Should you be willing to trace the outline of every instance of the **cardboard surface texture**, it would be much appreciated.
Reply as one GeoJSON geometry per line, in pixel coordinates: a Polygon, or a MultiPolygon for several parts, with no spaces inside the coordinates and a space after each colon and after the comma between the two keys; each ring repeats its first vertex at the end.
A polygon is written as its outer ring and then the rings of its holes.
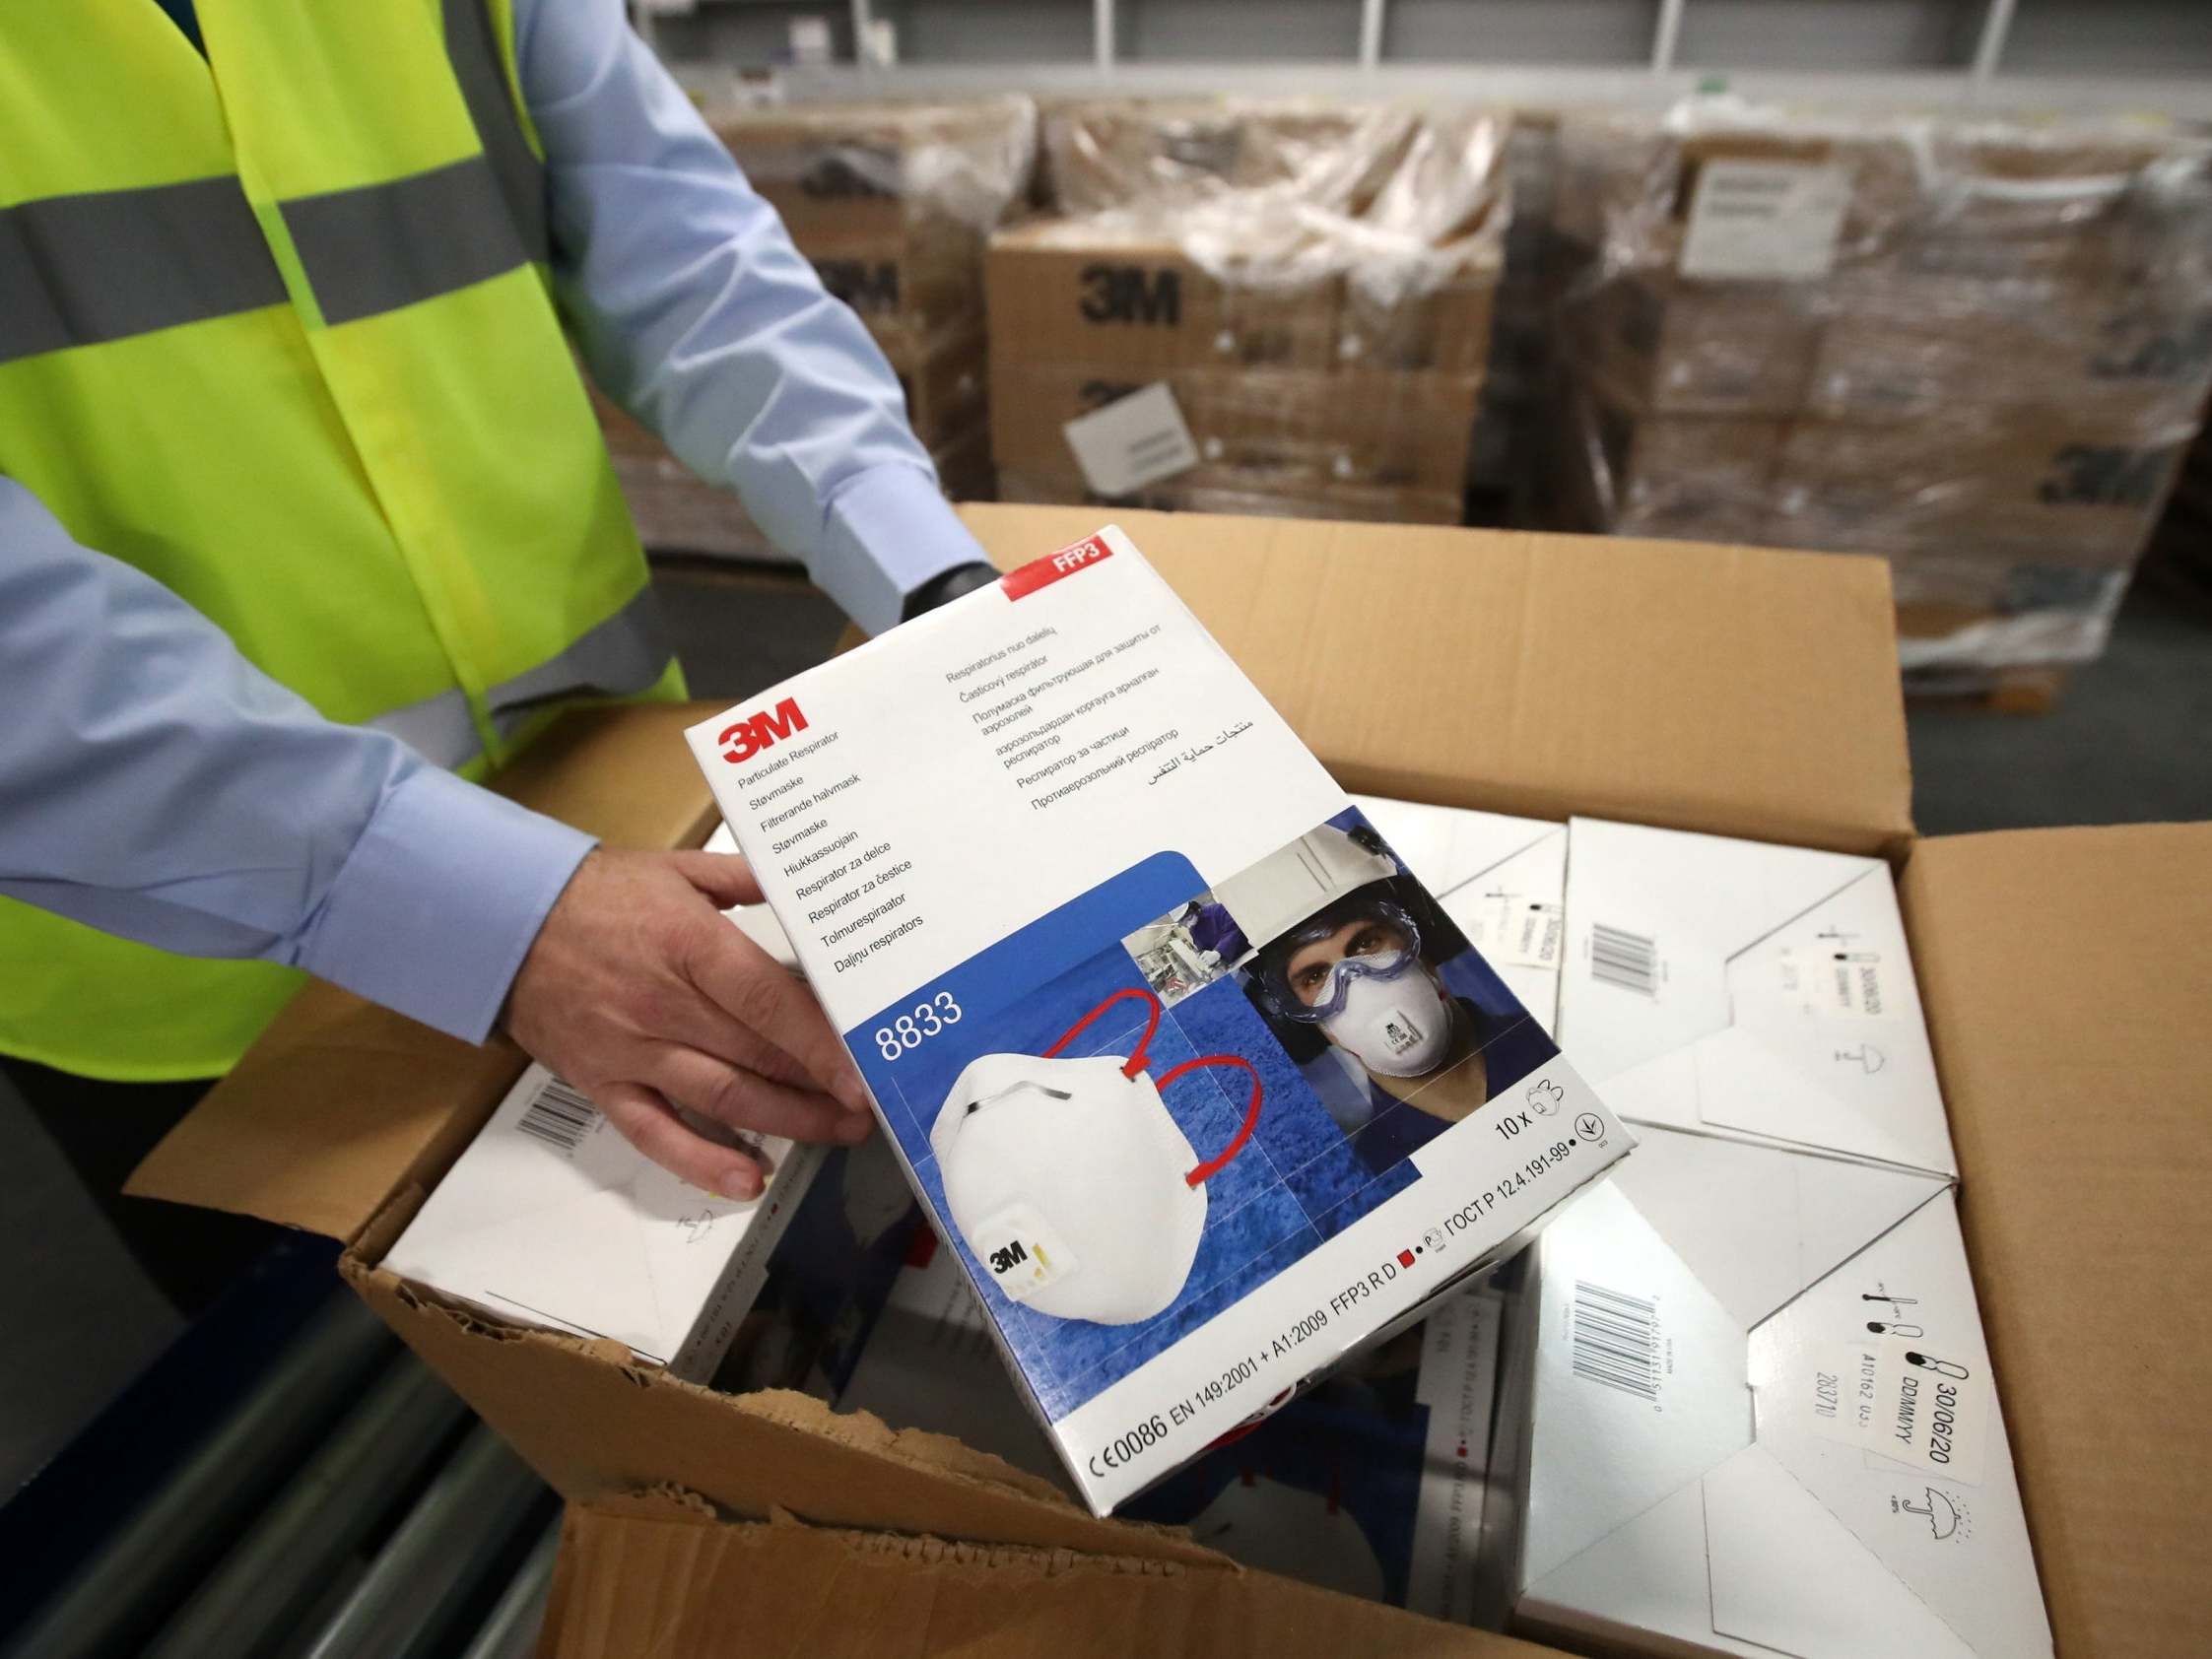
{"type": "Polygon", "coordinates": [[[546,1659],[611,1659],[637,1654],[891,1658],[958,1652],[965,1659],[1135,1659],[1165,1651],[1322,1659],[1353,1653],[1387,1659],[1518,1659],[1544,1651],[1499,1634],[1459,1629],[1277,1577],[1241,1571],[1217,1557],[1171,1570],[1122,1557],[1073,1558],[1040,1550],[998,1550],[820,1530],[789,1521],[728,1526],[696,1514],[621,1515],[570,1509],[547,1621],[546,1659]],[[804,1594],[768,1600],[767,1586],[805,1586],[804,1594]]]}
{"type": "MultiPolygon", "coordinates": [[[[1353,791],[1560,821],[1575,812],[1867,853],[1898,845],[1910,833],[1909,772],[1886,569],[1869,560],[1515,533],[1125,513],[1114,514],[1231,656],[1337,778],[1353,791]]],[[[1002,565],[1078,539],[1105,521],[1096,508],[968,507],[965,518],[1002,565]]]]}
{"type": "Polygon", "coordinates": [[[2202,1199],[2212,1166],[2202,1031],[2212,997],[2212,825],[2065,830],[1938,838],[1916,848],[1901,886],[1964,1178],[1961,1211],[2059,1652],[2074,1654],[2182,1654],[2200,1650],[2212,1552],[2203,1494],[2212,1480],[2212,1450],[2192,1427],[2212,1415],[2211,1329],[2196,1289],[2212,1282],[2212,1215],[2202,1199]]]}
{"type": "MultiPolygon", "coordinates": [[[[2212,984],[2212,827],[2083,830],[1912,841],[1886,572],[1875,563],[1701,546],[1118,514],[1173,587],[1342,783],[1365,791],[1559,821],[1577,813],[1904,858],[1900,891],[1962,1175],[1960,1214],[2060,1653],[2192,1654],[2212,1557],[2201,1497],[2212,1468],[2190,1426],[2210,1416],[2206,1326],[2193,1290],[2212,1276],[2201,1025],[2212,984]]],[[[603,1504],[658,1483],[681,1482],[750,1525],[577,1515],[548,1641],[560,1654],[633,1653],[685,1618],[676,1651],[756,1650],[789,1630],[793,1652],[1106,1653],[1535,1652],[1230,1567],[1187,1539],[1092,1518],[1035,1479],[937,1435],[899,1433],[794,1394],[722,1397],[637,1366],[614,1345],[495,1327],[429,1303],[376,1265],[380,1253],[523,1065],[511,1048],[469,1049],[318,985],[302,993],[243,1063],[141,1168],[133,1189],[314,1228],[354,1242],[343,1271],[369,1304],[570,1499],[603,1504]],[[939,1543],[871,1544],[763,1523],[779,1506],[824,1524],[1021,1547],[1017,1597],[949,1581],[939,1543]],[[762,1582],[800,1586],[787,1626],[763,1615],[762,1582]]],[[[704,710],[657,707],[572,716],[502,780],[506,791],[629,845],[698,844],[715,816],[678,733],[704,710]]],[[[994,506],[966,509],[984,545],[1010,566],[1098,529],[1097,509],[994,506]]]]}

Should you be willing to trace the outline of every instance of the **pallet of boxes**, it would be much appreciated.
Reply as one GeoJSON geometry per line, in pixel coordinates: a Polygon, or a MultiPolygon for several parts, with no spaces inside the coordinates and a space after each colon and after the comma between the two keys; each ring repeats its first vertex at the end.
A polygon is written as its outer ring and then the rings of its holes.
{"type": "MultiPolygon", "coordinates": [[[[755,190],[771,202],[831,294],[857,311],[899,377],[915,433],[931,455],[947,495],[958,500],[990,496],[981,264],[985,238],[1029,190],[1035,151],[1035,106],[1013,97],[939,103],[824,104],[707,112],[755,190]]],[[[730,491],[704,481],[638,423],[602,397],[599,410],[619,477],[645,545],[650,549],[746,558],[778,557],[730,491]]]]}
{"type": "Polygon", "coordinates": [[[1618,533],[1883,554],[1893,565],[1909,688],[1992,695],[2017,706],[2048,699],[2067,666],[2094,660],[2199,421],[2212,373],[2212,192],[2202,142],[2120,123],[2026,125],[1905,118],[1846,122],[1731,107],[1685,108],[1660,121],[1615,115],[1566,120],[1552,251],[1564,339],[1555,488],[1565,522],[1618,533]]]}
{"type": "Polygon", "coordinates": [[[991,241],[986,282],[992,358],[992,453],[1005,499],[1050,502],[1106,501],[1269,515],[1445,523],[1460,521],[1509,211],[1505,119],[1482,111],[1396,103],[1210,100],[1069,102],[1046,111],[1043,148],[1056,216],[1001,232],[991,241]]]}

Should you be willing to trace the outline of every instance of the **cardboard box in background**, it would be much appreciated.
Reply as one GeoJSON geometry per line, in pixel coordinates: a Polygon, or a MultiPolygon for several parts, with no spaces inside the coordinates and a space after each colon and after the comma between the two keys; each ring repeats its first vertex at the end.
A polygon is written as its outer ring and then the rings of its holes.
{"type": "MultiPolygon", "coordinates": [[[[705,555],[765,562],[789,562],[789,556],[768,539],[732,490],[702,480],[651,432],[593,388],[592,398],[620,484],[642,543],[649,551],[705,555]]],[[[931,355],[913,376],[901,375],[918,436],[925,428],[950,430],[932,445],[931,459],[947,498],[957,500],[988,499],[994,493],[978,336],[945,341],[946,350],[931,355]]]]}
{"type": "Polygon", "coordinates": [[[1905,567],[1923,552],[1958,558],[1972,552],[1997,565],[2035,563],[2116,571],[2133,565],[2178,475],[2191,429],[2104,425],[2097,413],[2021,406],[1991,410],[1970,407],[1916,420],[1794,423],[1780,446],[1767,536],[1779,545],[1851,548],[1891,554],[1905,567]]]}
{"type": "Polygon", "coordinates": [[[816,235],[896,237],[911,226],[934,222],[965,228],[978,240],[1026,195],[1036,151],[1036,111],[1027,98],[1006,97],[939,102],[790,103],[769,108],[708,108],[707,122],[739,163],[752,186],[771,203],[804,250],[816,235]]]}
{"type": "MultiPolygon", "coordinates": [[[[1856,117],[1694,99],[1660,116],[1626,112],[1564,117],[1547,276],[1558,296],[1571,394],[1559,401],[1549,452],[1565,473],[1548,491],[1573,516],[1625,533],[1716,536],[1882,554],[1897,563],[1900,593],[1915,603],[1956,604],[1959,571],[1977,559],[1997,586],[2027,566],[2125,571],[2137,560],[2175,450],[2197,426],[2212,378],[2212,154],[2200,139],[2146,119],[2018,121],[1907,115],[1856,117]],[[1721,511],[1695,476],[1678,491],[1650,475],[1664,512],[1640,515],[1586,473],[1603,452],[1573,432],[1591,398],[1640,414],[1761,414],[1790,424],[1783,461],[1765,494],[1773,510],[1721,511]]],[[[1946,638],[1920,634],[1908,666],[1971,683],[2018,666],[2093,659],[2106,637],[2110,593],[2100,583],[2069,616],[2046,593],[2034,618],[1991,602],[1946,638]]]]}
{"type": "Polygon", "coordinates": [[[2122,428],[2193,425],[2212,386],[2212,301],[2178,302],[2149,283],[2113,282],[2076,288],[2048,281],[2006,282],[1952,275],[1868,269],[1839,275],[1830,286],[1834,314],[1823,333],[1807,386],[1805,412],[1824,419],[1879,421],[2026,406],[2066,409],[2077,419],[2122,428]]]}
{"type": "MultiPolygon", "coordinates": [[[[2208,1090],[2194,1032],[2212,970],[2212,829],[2089,829],[1913,840],[1886,574],[1873,562],[1590,539],[1169,517],[1134,520],[1157,564],[1339,779],[1366,791],[1542,817],[1580,812],[1904,858],[1902,896],[1965,1184],[1962,1218],[2060,1652],[2194,1653],[2212,1542],[2199,1520],[2207,1458],[2170,1427],[2212,1413],[2206,1344],[2174,1292],[2212,1275],[2200,1149],[2208,1090]]],[[[1356,1652],[1504,1656],[1537,1651],[1227,1566],[1185,1541],[1089,1518],[1020,1475],[931,1436],[901,1436],[791,1395],[722,1398],[635,1369],[611,1347],[529,1333],[496,1340],[408,1295],[374,1265],[416,1193],[447,1165],[523,1063],[511,1047],[469,1048],[323,986],[310,986],[133,1179],[138,1191],[263,1215],[348,1240],[348,1281],[572,1501],[546,1643],[560,1655],[623,1655],[659,1640],[701,1654],[757,1646],[763,1581],[821,1592],[784,1598],[786,1642],[833,1653],[884,1639],[970,1655],[1216,1653],[1221,1628],[1289,1659],[1356,1652]],[[639,1503],[629,1494],[666,1482],[701,1497],[639,1503]]],[[[610,710],[568,719],[503,776],[500,788],[623,844],[697,844],[713,814],[677,733],[703,711],[610,710]]],[[[1010,564],[1096,529],[1093,510],[976,507],[968,522],[1010,564]]]]}
{"type": "Polygon", "coordinates": [[[1459,525],[1465,513],[1463,493],[1330,483],[1287,482],[1251,474],[1240,475],[1202,467],[1129,496],[1108,498],[1096,493],[1076,473],[1002,471],[997,476],[997,500],[1010,504],[1060,506],[1085,504],[1106,511],[1120,507],[1264,518],[1291,518],[1435,527],[1459,525]]]}
{"type": "MultiPolygon", "coordinates": [[[[1154,376],[1167,382],[1195,445],[1200,465],[1161,484],[1297,494],[1333,484],[1456,495],[1462,490],[1481,384],[1479,378],[1412,372],[1240,371],[1205,368],[1154,376]]],[[[1019,368],[1002,352],[994,377],[993,460],[999,467],[1037,478],[1081,478],[1081,469],[1064,431],[1067,423],[1155,383],[1115,377],[1091,365],[1019,368]]]]}
{"type": "Polygon", "coordinates": [[[1561,310],[1562,350],[1576,376],[1585,376],[1603,395],[1640,412],[1783,418],[1801,405],[1820,340],[1822,324],[1815,298],[1797,286],[1746,283],[1689,283],[1665,274],[1637,274],[1607,280],[1586,292],[1571,294],[1561,310]]]}
{"type": "Polygon", "coordinates": [[[1401,295],[1386,288],[1380,293],[1357,279],[1347,284],[1340,319],[1337,357],[1345,365],[1391,371],[1421,371],[1441,375],[1481,376],[1489,364],[1502,276],[1502,261],[1487,249],[1482,257],[1470,256],[1458,270],[1414,292],[1401,295]]]}
{"type": "Polygon", "coordinates": [[[1559,388],[1565,406],[1556,420],[1563,439],[1575,451],[1562,470],[1575,523],[1591,530],[1757,545],[1765,539],[1788,424],[1776,418],[1637,413],[1572,381],[1559,388]]]}
{"type": "Polygon", "coordinates": [[[947,337],[979,332],[981,313],[981,238],[960,228],[933,221],[887,238],[876,232],[818,232],[809,236],[803,249],[827,292],[855,310],[896,365],[916,363],[947,337]]]}
{"type": "Polygon", "coordinates": [[[1114,219],[1039,221],[993,236],[984,279],[993,356],[1018,368],[1078,365],[1151,379],[1175,368],[1209,366],[1326,369],[1336,362],[1342,287],[1333,277],[1298,283],[1261,270],[1249,284],[1223,280],[1199,265],[1165,232],[1114,219]]]}

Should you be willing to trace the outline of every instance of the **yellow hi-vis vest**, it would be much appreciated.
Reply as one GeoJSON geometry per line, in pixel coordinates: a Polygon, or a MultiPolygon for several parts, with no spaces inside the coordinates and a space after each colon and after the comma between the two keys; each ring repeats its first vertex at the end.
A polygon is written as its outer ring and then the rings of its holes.
{"type": "MultiPolygon", "coordinates": [[[[0,472],[35,495],[79,542],[138,566],[222,627],[248,659],[333,719],[391,730],[440,763],[477,776],[528,742],[568,699],[681,696],[681,682],[651,611],[645,565],[543,276],[548,209],[542,157],[519,97],[507,0],[197,0],[205,58],[152,0],[11,5],[0,23],[0,472]]],[[[184,960],[19,903],[0,898],[0,1051],[105,1079],[212,1077],[227,1070],[299,984],[298,971],[270,963],[184,960]]]]}

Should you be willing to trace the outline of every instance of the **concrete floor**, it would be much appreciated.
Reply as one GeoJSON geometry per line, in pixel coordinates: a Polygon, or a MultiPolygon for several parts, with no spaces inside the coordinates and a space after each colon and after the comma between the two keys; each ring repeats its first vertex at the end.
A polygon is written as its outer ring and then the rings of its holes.
{"type": "MultiPolygon", "coordinates": [[[[2149,589],[2139,589],[2123,612],[2109,658],[2079,675],[2054,712],[2031,718],[1920,707],[1910,718],[1918,824],[1925,834],[2029,826],[2212,817],[2212,616],[2149,589]]],[[[0,1348],[0,1501],[177,1332],[177,1320],[104,1229],[64,1163],[19,1100],[0,1083],[0,1163],[9,1191],[0,1221],[0,1326],[10,1337],[0,1348]]],[[[661,572],[671,624],[696,696],[734,700],[826,656],[842,624],[830,602],[788,574],[672,565],[661,572]]]]}

